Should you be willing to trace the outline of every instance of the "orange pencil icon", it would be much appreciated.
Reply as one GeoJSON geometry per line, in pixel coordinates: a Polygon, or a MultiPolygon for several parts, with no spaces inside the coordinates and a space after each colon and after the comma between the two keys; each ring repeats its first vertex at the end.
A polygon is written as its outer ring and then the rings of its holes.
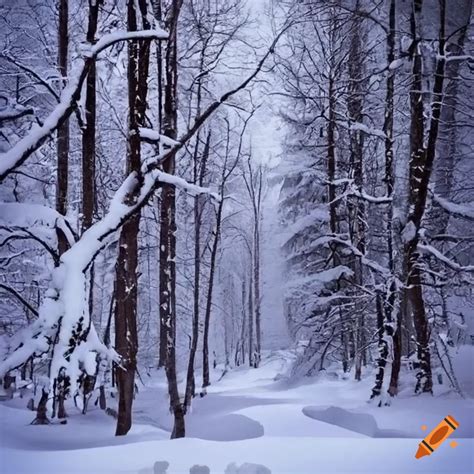
{"type": "Polygon", "coordinates": [[[443,419],[422,441],[419,445],[418,449],[415,455],[416,459],[418,459],[424,456],[429,455],[443,443],[459,426],[459,423],[451,416],[449,415],[443,419]]]}

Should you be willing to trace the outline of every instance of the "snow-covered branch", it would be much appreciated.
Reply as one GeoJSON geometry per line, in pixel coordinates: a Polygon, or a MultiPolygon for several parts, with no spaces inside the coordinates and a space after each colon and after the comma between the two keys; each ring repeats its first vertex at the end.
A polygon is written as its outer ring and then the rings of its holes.
{"type": "Polygon", "coordinates": [[[24,163],[30,155],[40,148],[49,138],[52,134],[72,113],[76,105],[80,98],[82,87],[90,69],[98,54],[107,48],[119,42],[137,39],[148,39],[163,40],[167,38],[167,33],[162,30],[145,30],[147,31],[125,32],[119,32],[108,34],[103,37],[93,46],[83,52],[85,58],[82,64],[78,69],[75,76],[64,89],[59,103],[46,119],[42,125],[35,128],[27,135],[13,146],[9,151],[0,154],[0,183],[4,180],[8,174],[24,163]]]}
{"type": "Polygon", "coordinates": [[[418,244],[418,249],[423,252],[429,253],[435,257],[446,265],[453,270],[459,272],[465,272],[469,273],[474,272],[474,265],[463,266],[452,260],[434,247],[430,245],[426,244],[422,244],[418,244]]]}
{"type": "Polygon", "coordinates": [[[359,190],[354,183],[354,180],[351,178],[341,178],[330,182],[326,180],[325,183],[330,184],[337,186],[343,186],[347,185],[346,192],[336,198],[339,200],[347,196],[353,196],[366,201],[370,203],[377,204],[388,204],[392,202],[392,198],[387,196],[374,196],[370,195],[363,190],[359,190]]]}
{"type": "Polygon", "coordinates": [[[17,300],[21,302],[23,306],[25,306],[34,316],[38,316],[38,311],[27,301],[26,301],[18,291],[11,287],[2,283],[0,283],[0,288],[14,296],[17,300]]]}
{"type": "Polygon", "coordinates": [[[391,197],[383,196],[377,197],[379,196],[373,196],[368,194],[362,190],[363,191],[360,191],[353,186],[350,186],[352,187],[348,190],[347,195],[356,197],[360,199],[362,199],[370,203],[377,204],[388,204],[393,201],[391,197]]]}
{"type": "Polygon", "coordinates": [[[70,222],[63,216],[55,210],[46,206],[36,204],[11,202],[12,203],[0,202],[0,225],[7,226],[18,229],[30,229],[36,227],[43,227],[47,229],[57,229],[61,230],[71,247],[77,239],[70,222]]]}
{"type": "Polygon", "coordinates": [[[159,143],[165,146],[170,147],[176,146],[180,143],[152,129],[148,128],[144,128],[140,127],[139,132],[140,138],[144,141],[148,143],[159,143]]]}
{"type": "Polygon", "coordinates": [[[366,134],[369,135],[375,136],[382,139],[386,139],[388,138],[386,134],[381,130],[371,127],[369,127],[363,123],[355,122],[350,125],[350,130],[353,131],[361,131],[366,134]]]}
{"type": "Polygon", "coordinates": [[[440,196],[433,193],[432,197],[435,202],[443,209],[447,212],[455,216],[470,220],[474,220],[474,202],[460,204],[454,203],[440,196]]]}
{"type": "Polygon", "coordinates": [[[85,48],[82,51],[84,56],[90,58],[97,56],[101,52],[119,42],[142,39],[159,40],[164,40],[168,39],[168,33],[162,29],[154,28],[155,29],[136,31],[119,31],[105,35],[91,47],[85,48]]]}

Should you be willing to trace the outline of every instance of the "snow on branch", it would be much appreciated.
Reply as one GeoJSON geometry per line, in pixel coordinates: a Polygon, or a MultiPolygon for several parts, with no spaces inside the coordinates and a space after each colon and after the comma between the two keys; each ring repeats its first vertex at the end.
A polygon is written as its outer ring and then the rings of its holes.
{"type": "Polygon", "coordinates": [[[46,119],[42,126],[37,126],[27,135],[13,146],[9,151],[0,154],[0,183],[14,170],[24,163],[30,155],[40,148],[49,138],[52,134],[73,112],[77,103],[80,99],[82,87],[90,69],[95,61],[97,55],[105,49],[121,41],[125,41],[137,39],[150,39],[163,40],[167,38],[167,33],[159,29],[131,32],[118,32],[105,35],[94,45],[88,49],[83,51],[84,59],[83,63],[77,70],[76,75],[64,89],[61,95],[60,101],[46,119]]]}
{"type": "Polygon", "coordinates": [[[61,230],[70,246],[76,241],[76,237],[72,229],[72,226],[65,216],[62,215],[55,210],[46,206],[36,204],[12,202],[14,203],[0,202],[0,222],[3,226],[24,229],[30,229],[37,226],[53,229],[57,229],[61,230]]]}
{"type": "MultiPolygon", "coordinates": [[[[330,238],[330,241],[342,245],[350,251],[354,255],[360,258],[363,265],[380,274],[388,278],[392,278],[393,276],[389,270],[373,260],[368,258],[358,249],[354,246],[350,240],[345,240],[337,236],[335,236],[330,238]]],[[[400,284],[402,283],[396,282],[400,284]]]]}
{"type": "Polygon", "coordinates": [[[373,196],[368,194],[363,190],[359,190],[355,184],[353,178],[342,178],[335,180],[331,181],[325,180],[325,184],[331,184],[337,186],[343,186],[347,185],[347,189],[344,194],[337,197],[338,201],[339,200],[346,196],[353,196],[366,201],[370,203],[377,204],[389,204],[393,199],[387,196],[373,196]]]}
{"type": "Polygon", "coordinates": [[[452,260],[445,255],[434,247],[430,245],[426,244],[422,244],[418,244],[418,249],[423,252],[429,253],[435,257],[446,265],[453,270],[459,272],[474,272],[474,265],[463,266],[452,260]]]}
{"type": "Polygon", "coordinates": [[[83,47],[83,55],[90,58],[96,56],[102,51],[119,42],[141,39],[167,40],[169,36],[167,32],[158,28],[154,28],[154,29],[138,31],[119,31],[105,35],[91,47],[88,49],[83,47]]]}
{"type": "Polygon", "coordinates": [[[443,209],[454,216],[464,218],[470,220],[474,220],[474,202],[460,204],[454,203],[440,196],[433,193],[432,196],[434,201],[443,209]]]}
{"type": "Polygon", "coordinates": [[[287,288],[291,288],[309,285],[314,291],[314,287],[319,288],[326,284],[336,281],[343,277],[349,278],[353,276],[353,271],[346,266],[342,265],[337,266],[329,269],[314,273],[310,275],[288,282],[287,288]]]}
{"type": "Polygon", "coordinates": [[[145,128],[139,127],[139,135],[142,140],[148,143],[159,143],[170,148],[179,144],[179,142],[159,133],[159,132],[149,128],[145,128]]]}
{"type": "Polygon", "coordinates": [[[157,182],[171,184],[178,188],[181,188],[190,194],[194,196],[201,194],[207,194],[217,201],[221,201],[221,197],[216,193],[211,191],[210,188],[200,186],[192,184],[181,178],[177,176],[166,173],[159,170],[154,170],[152,174],[157,182]]]}
{"type": "Polygon", "coordinates": [[[447,62],[454,61],[463,61],[474,62],[474,56],[472,55],[439,55],[438,53],[437,58],[438,60],[443,59],[447,62]]]}
{"type": "Polygon", "coordinates": [[[353,131],[361,131],[368,135],[372,135],[377,137],[379,138],[386,139],[388,138],[386,134],[381,130],[370,127],[362,123],[358,122],[355,122],[350,125],[350,130],[353,131]]]}
{"type": "Polygon", "coordinates": [[[360,199],[362,199],[370,203],[377,204],[388,204],[393,201],[391,197],[383,196],[378,197],[370,195],[363,191],[364,190],[360,191],[353,186],[351,186],[347,193],[347,195],[356,197],[360,199]]]}

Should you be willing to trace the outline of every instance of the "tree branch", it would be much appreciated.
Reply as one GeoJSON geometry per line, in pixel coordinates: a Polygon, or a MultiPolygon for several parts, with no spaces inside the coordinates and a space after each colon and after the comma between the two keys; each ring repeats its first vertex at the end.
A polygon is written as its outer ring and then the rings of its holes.
{"type": "Polygon", "coordinates": [[[0,288],[8,292],[16,298],[33,314],[37,317],[38,317],[38,311],[34,308],[14,289],[2,283],[0,283],[0,288]]]}
{"type": "Polygon", "coordinates": [[[87,50],[84,50],[84,61],[76,76],[63,91],[59,104],[50,114],[45,121],[44,124],[28,134],[11,148],[8,152],[0,154],[0,183],[14,170],[24,163],[27,159],[47,141],[54,131],[58,129],[70,116],[74,110],[80,98],[83,84],[87,76],[99,53],[119,42],[138,39],[163,40],[167,38],[167,34],[162,30],[147,30],[145,31],[114,33],[106,35],[97,42],[94,46],[87,50]]]}

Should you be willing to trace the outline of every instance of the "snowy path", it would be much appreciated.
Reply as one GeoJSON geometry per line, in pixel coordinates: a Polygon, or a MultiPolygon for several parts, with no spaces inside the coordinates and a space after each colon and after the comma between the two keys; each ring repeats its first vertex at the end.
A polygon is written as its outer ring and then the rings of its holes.
{"type": "Polygon", "coordinates": [[[25,401],[14,400],[9,406],[0,405],[2,448],[0,452],[0,472],[6,474],[41,473],[134,474],[152,474],[154,462],[165,460],[170,463],[169,474],[188,474],[190,467],[197,464],[210,466],[212,473],[224,473],[227,464],[250,462],[268,466],[273,474],[358,473],[445,473],[465,474],[474,472],[473,453],[474,447],[472,425],[473,402],[451,398],[400,398],[389,408],[378,408],[365,403],[371,380],[359,383],[348,381],[327,381],[289,387],[284,379],[275,381],[275,377],[286,371],[284,354],[276,353],[265,360],[259,370],[239,370],[229,373],[219,382],[211,385],[208,396],[195,401],[192,412],[187,418],[187,439],[172,441],[168,440],[171,421],[166,409],[165,389],[162,379],[154,379],[150,386],[140,392],[136,404],[134,429],[126,438],[113,437],[114,421],[96,409],[85,417],[71,411],[68,426],[28,426],[32,413],[17,407],[25,401]],[[430,457],[415,461],[414,454],[422,436],[421,424],[435,425],[450,412],[460,421],[458,448],[452,449],[446,443],[430,457]]]}

